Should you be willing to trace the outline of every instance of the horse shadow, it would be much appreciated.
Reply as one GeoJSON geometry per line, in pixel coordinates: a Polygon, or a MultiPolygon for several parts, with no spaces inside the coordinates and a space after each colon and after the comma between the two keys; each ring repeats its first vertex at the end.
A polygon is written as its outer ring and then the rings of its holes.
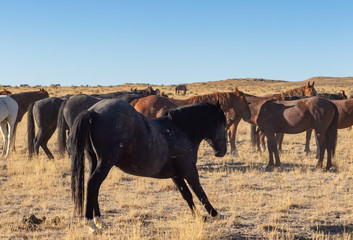
{"type": "Polygon", "coordinates": [[[353,224],[350,224],[346,225],[319,225],[311,227],[312,230],[317,231],[323,232],[323,233],[328,235],[328,234],[332,236],[332,235],[336,235],[346,233],[352,233],[353,231],[353,224]]]}
{"type": "Polygon", "coordinates": [[[235,172],[240,172],[244,173],[256,170],[260,172],[292,172],[297,170],[298,169],[310,169],[315,172],[315,167],[314,167],[310,165],[298,163],[282,163],[282,167],[271,168],[267,168],[267,163],[255,162],[257,163],[252,163],[240,161],[235,162],[231,161],[232,162],[214,163],[210,163],[198,164],[197,167],[199,171],[212,172],[226,172],[230,173],[235,172]]]}

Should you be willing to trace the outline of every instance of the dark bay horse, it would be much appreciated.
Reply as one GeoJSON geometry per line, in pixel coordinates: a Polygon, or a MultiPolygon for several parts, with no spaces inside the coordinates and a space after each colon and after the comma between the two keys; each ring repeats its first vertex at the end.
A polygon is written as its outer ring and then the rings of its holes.
{"type": "MultiPolygon", "coordinates": [[[[318,93],[319,97],[331,100],[339,100],[347,99],[347,95],[346,95],[344,90],[342,90],[342,91],[336,94],[328,93],[318,93]]],[[[310,129],[306,131],[306,139],[305,148],[304,150],[308,156],[309,152],[310,154],[310,142],[311,136],[313,129],[310,129]]],[[[284,137],[284,134],[276,134],[277,142],[279,151],[282,151],[282,145],[284,137]]],[[[344,119],[343,121],[347,121],[345,120],[348,116],[349,118],[349,113],[347,116],[346,112],[341,112],[340,117],[344,119]]],[[[285,100],[297,100],[301,98],[302,97],[295,96],[293,97],[286,97],[285,100]]],[[[342,108],[342,104],[339,104],[339,101],[338,102],[334,101],[336,106],[337,106],[339,112],[340,112],[340,108],[342,108]]],[[[347,127],[340,127],[340,121],[339,119],[338,128],[338,129],[345,128],[347,127]]],[[[319,156],[319,149],[317,149],[317,159],[319,156]]],[[[264,145],[263,141],[262,144],[264,145]]]]}
{"type": "Polygon", "coordinates": [[[335,94],[329,93],[318,93],[318,96],[323,98],[333,100],[348,99],[347,95],[346,95],[344,90],[343,90],[340,92],[335,94]]]}
{"type": "MultiPolygon", "coordinates": [[[[306,85],[285,91],[281,93],[277,94],[270,94],[262,96],[260,96],[261,98],[272,99],[283,100],[291,96],[316,96],[317,94],[316,90],[314,87],[315,82],[314,81],[311,85],[309,81],[306,85]]],[[[241,116],[235,114],[232,116],[234,120],[232,125],[230,126],[229,131],[230,139],[234,139],[233,141],[235,142],[237,128],[239,123],[241,119],[241,116]]],[[[259,130],[256,130],[256,125],[252,125],[251,128],[251,141],[253,146],[259,146],[259,143],[257,142],[258,136],[256,133],[259,130]]],[[[245,95],[249,101],[250,98],[257,98],[258,96],[251,95],[247,94],[245,94],[245,95]]],[[[235,155],[236,153],[236,147],[234,143],[234,151],[233,149],[235,155]]],[[[254,106],[250,105],[249,107],[251,108],[254,106]]]]}
{"type": "Polygon", "coordinates": [[[31,158],[34,154],[38,155],[40,146],[43,149],[49,159],[55,158],[47,146],[48,141],[54,133],[56,129],[59,109],[61,105],[64,100],[68,99],[68,97],[60,97],[62,98],[54,97],[50,97],[43,99],[39,100],[31,104],[28,109],[27,119],[28,149],[29,158],[31,158]],[[35,121],[38,128],[37,134],[35,136],[35,125],[34,123],[35,121]]]}
{"type": "Polygon", "coordinates": [[[248,100],[253,109],[252,113],[251,122],[257,125],[262,133],[267,137],[267,142],[269,154],[269,162],[268,167],[279,166],[281,165],[279,157],[275,135],[275,133],[283,133],[294,134],[302,132],[312,128],[314,129],[317,137],[320,151],[319,159],[317,167],[322,167],[323,159],[325,150],[327,150],[327,161],[326,170],[329,170],[332,166],[331,158],[334,156],[335,152],[337,136],[338,116],[339,118],[337,107],[331,101],[317,97],[311,97],[298,100],[288,101],[280,101],[264,99],[259,98],[259,99],[254,98],[248,100]],[[275,156],[276,164],[274,164],[273,155],[275,156]]]}
{"type": "Polygon", "coordinates": [[[59,110],[57,125],[58,129],[58,137],[57,141],[58,145],[58,151],[60,155],[63,155],[66,150],[66,134],[70,129],[75,119],[81,112],[86,110],[93,105],[99,101],[103,99],[108,99],[111,97],[115,99],[123,100],[129,103],[134,100],[150,95],[155,95],[156,91],[151,88],[153,87],[148,87],[147,89],[139,90],[135,89],[130,92],[124,91],[105,94],[101,94],[88,95],[82,94],[71,96],[70,98],[63,102],[59,110]]]}
{"type": "MultiPolygon", "coordinates": [[[[176,107],[195,103],[204,102],[209,102],[215,104],[218,100],[222,109],[225,113],[227,118],[227,127],[232,126],[234,122],[234,116],[239,116],[239,122],[242,117],[246,122],[250,117],[250,110],[244,93],[235,88],[235,91],[231,92],[219,92],[191,97],[187,99],[176,99],[166,98],[159,96],[151,96],[139,99],[134,106],[136,110],[144,115],[149,118],[155,118],[161,115],[163,111],[176,108],[176,107]]],[[[233,138],[230,134],[229,139],[231,147],[231,154],[235,155],[235,134],[233,138]]]]}
{"type": "Polygon", "coordinates": [[[175,93],[178,94],[181,92],[183,92],[184,96],[186,94],[187,90],[187,86],[184,84],[180,84],[179,86],[178,84],[175,88],[175,93]]]}
{"type": "MultiPolygon", "coordinates": [[[[338,121],[338,129],[342,129],[351,127],[353,124],[353,99],[343,99],[341,100],[331,100],[332,103],[334,103],[338,110],[338,116],[339,114],[338,121]]],[[[314,129],[311,129],[306,132],[306,139],[305,150],[306,154],[309,154],[310,150],[309,145],[310,147],[310,142],[312,131],[314,129]]],[[[317,158],[319,155],[319,147],[317,147],[317,158]]]]}
{"type": "Polygon", "coordinates": [[[12,145],[14,151],[15,149],[16,130],[19,122],[21,122],[23,116],[28,110],[28,108],[31,103],[36,101],[42,99],[49,97],[49,95],[47,91],[42,88],[41,87],[39,91],[35,91],[25,92],[14,94],[8,95],[12,98],[17,102],[18,106],[18,112],[14,128],[14,133],[13,143],[12,145]]]}
{"type": "Polygon", "coordinates": [[[102,100],[93,106],[87,111],[82,112],[76,119],[71,131],[69,141],[72,163],[72,195],[77,213],[82,214],[84,198],[84,149],[91,166],[87,187],[85,214],[91,232],[94,232],[103,225],[99,208],[98,199],[99,189],[113,165],[125,172],[134,175],[162,179],[171,178],[186,201],[193,213],[197,213],[188,184],[202,203],[209,214],[214,217],[219,216],[217,212],[210,203],[200,184],[198,172],[196,165],[198,148],[201,141],[205,139],[213,148],[217,157],[223,157],[226,152],[226,120],[224,114],[219,105],[204,103],[190,105],[167,111],[158,119],[150,119],[137,112],[131,105],[126,102],[117,100],[102,100]]]}

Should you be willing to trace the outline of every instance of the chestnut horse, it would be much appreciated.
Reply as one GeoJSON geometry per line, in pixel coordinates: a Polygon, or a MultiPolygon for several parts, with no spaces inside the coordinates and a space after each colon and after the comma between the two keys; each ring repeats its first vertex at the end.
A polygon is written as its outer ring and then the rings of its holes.
{"type": "MultiPolygon", "coordinates": [[[[159,96],[149,96],[138,100],[132,103],[136,110],[144,115],[149,118],[155,118],[160,117],[164,110],[173,109],[179,106],[202,102],[209,102],[215,104],[218,100],[227,118],[227,127],[232,126],[234,123],[235,119],[239,122],[242,117],[246,122],[250,117],[250,110],[244,93],[235,88],[235,91],[231,92],[217,92],[215,93],[191,97],[187,99],[176,99],[166,98],[159,96]],[[235,117],[236,116],[240,119],[236,119],[235,117]]],[[[230,134],[229,139],[231,147],[231,154],[236,155],[235,148],[235,134],[233,138],[230,134]]]]}
{"type": "Polygon", "coordinates": [[[252,112],[251,122],[259,127],[260,131],[267,137],[267,144],[269,155],[269,160],[268,167],[280,166],[281,164],[277,148],[275,133],[284,133],[293,134],[300,133],[309,129],[314,129],[317,137],[320,151],[317,167],[322,167],[325,148],[327,151],[327,161],[326,170],[329,170],[332,166],[332,162],[331,160],[335,153],[336,143],[337,139],[338,113],[337,107],[331,101],[317,97],[312,97],[289,101],[281,101],[271,100],[264,98],[253,98],[249,100],[252,112]],[[276,163],[274,163],[273,155],[275,156],[276,163]]]}
{"type": "Polygon", "coordinates": [[[5,89],[4,88],[1,92],[0,90],[0,95],[10,95],[13,93],[5,89]]]}

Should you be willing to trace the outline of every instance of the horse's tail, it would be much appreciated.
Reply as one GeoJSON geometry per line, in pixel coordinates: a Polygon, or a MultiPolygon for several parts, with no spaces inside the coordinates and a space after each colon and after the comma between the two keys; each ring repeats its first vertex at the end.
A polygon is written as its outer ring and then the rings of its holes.
{"type": "Polygon", "coordinates": [[[64,118],[63,111],[65,106],[68,99],[67,99],[63,101],[59,109],[58,116],[57,124],[58,132],[57,142],[59,154],[62,156],[63,156],[65,151],[66,151],[66,131],[68,128],[68,126],[64,118]]]}
{"type": "Polygon", "coordinates": [[[35,127],[33,113],[34,102],[30,104],[28,108],[27,119],[27,133],[28,149],[29,159],[31,159],[34,153],[34,145],[35,131],[35,127]]]}
{"type": "Polygon", "coordinates": [[[251,124],[251,145],[254,147],[258,146],[257,145],[258,138],[257,135],[258,134],[256,130],[256,125],[251,124]]]}
{"type": "Polygon", "coordinates": [[[80,114],[76,119],[72,127],[69,138],[69,150],[71,154],[71,174],[72,172],[71,181],[71,186],[72,198],[74,202],[75,208],[75,212],[81,216],[83,212],[84,192],[84,172],[85,168],[84,163],[84,149],[90,126],[92,118],[93,118],[95,113],[91,111],[85,111],[80,114]]]}
{"type": "Polygon", "coordinates": [[[337,135],[338,129],[337,131],[338,125],[338,111],[337,107],[333,104],[335,113],[334,116],[334,117],[327,131],[327,149],[330,149],[331,151],[331,156],[334,157],[337,143],[337,135]]]}

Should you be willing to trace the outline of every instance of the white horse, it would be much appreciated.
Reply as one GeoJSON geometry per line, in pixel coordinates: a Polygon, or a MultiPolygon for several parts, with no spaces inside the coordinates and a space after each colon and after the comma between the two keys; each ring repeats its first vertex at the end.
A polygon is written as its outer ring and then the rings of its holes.
{"type": "Polygon", "coordinates": [[[6,160],[9,153],[10,148],[13,136],[13,131],[18,111],[18,105],[16,101],[10,97],[4,95],[0,95],[0,128],[3,138],[3,151],[1,156],[4,156],[6,160]]]}

